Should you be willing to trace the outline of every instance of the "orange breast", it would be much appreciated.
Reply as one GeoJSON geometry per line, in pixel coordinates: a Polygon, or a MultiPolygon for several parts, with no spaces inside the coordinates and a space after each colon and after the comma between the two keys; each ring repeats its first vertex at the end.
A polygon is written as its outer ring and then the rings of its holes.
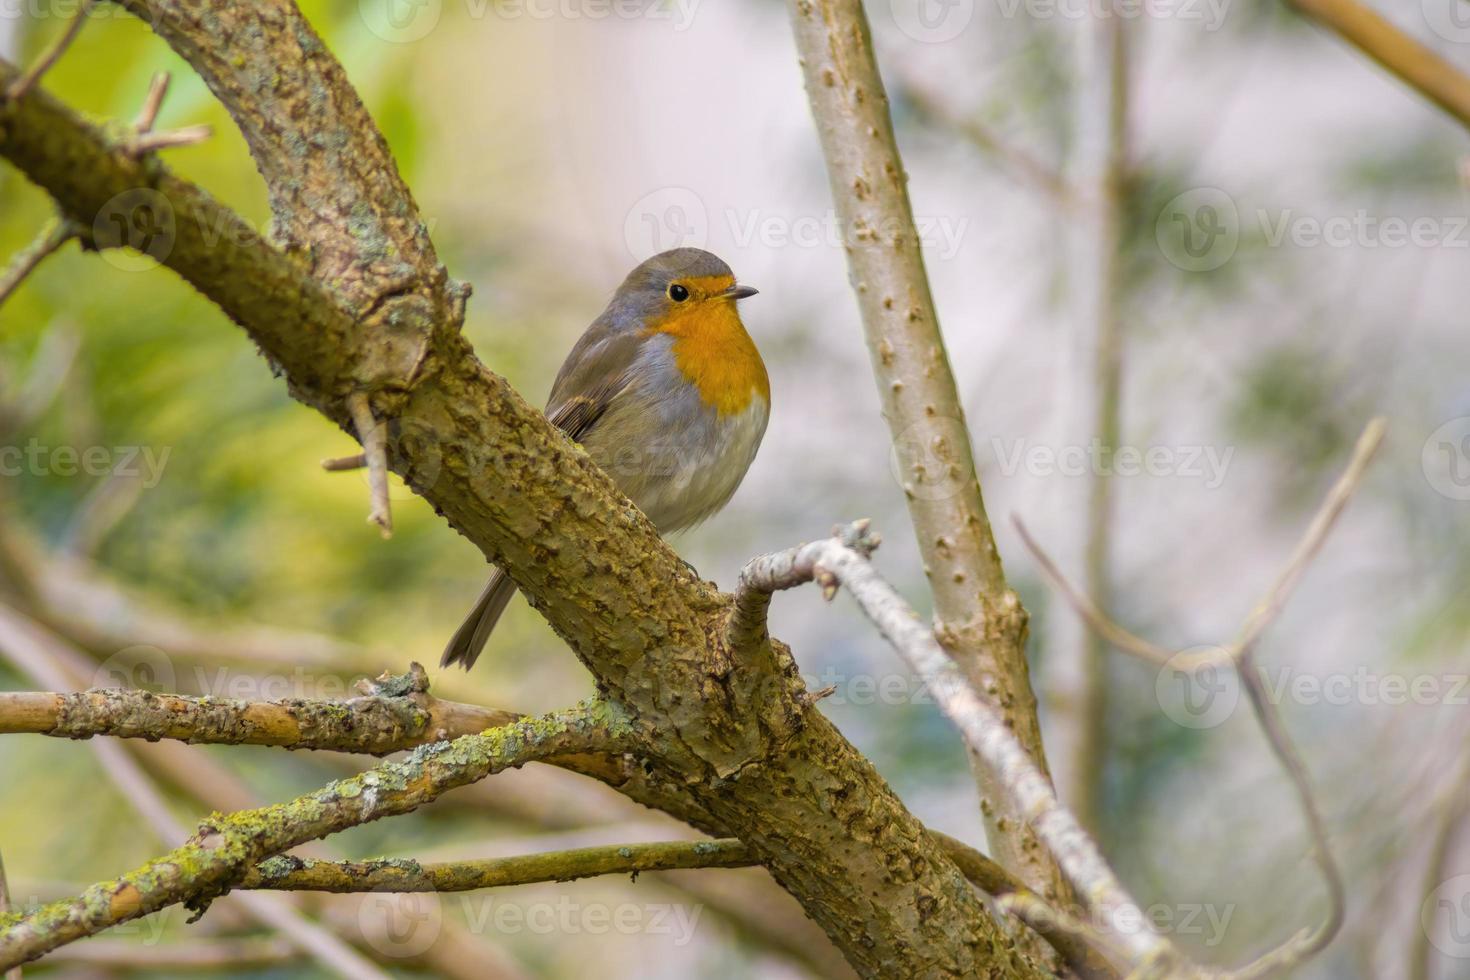
{"type": "Polygon", "coordinates": [[[698,387],[703,401],[723,415],[739,414],[749,406],[752,398],[758,396],[768,402],[770,397],[769,380],[763,363],[754,343],[741,322],[733,302],[717,300],[705,303],[652,328],[651,332],[667,333],[674,338],[672,349],[677,367],[686,379],[698,387]]]}

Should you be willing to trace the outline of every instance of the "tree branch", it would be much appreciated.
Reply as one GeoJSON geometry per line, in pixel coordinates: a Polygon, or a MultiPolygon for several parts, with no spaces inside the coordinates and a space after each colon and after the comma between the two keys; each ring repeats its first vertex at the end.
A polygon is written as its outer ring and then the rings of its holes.
{"type": "Polygon", "coordinates": [[[341,893],[374,892],[450,892],[552,881],[568,881],[594,876],[698,868],[733,868],[754,866],[759,862],[743,843],[730,837],[716,840],[676,841],[601,846],[500,858],[424,864],[412,860],[388,859],[369,861],[313,861],[284,856],[269,859],[250,871],[237,886],[242,889],[301,890],[341,893]]]}
{"type": "Polygon", "coordinates": [[[735,664],[719,640],[729,601],[690,572],[591,459],[478,361],[459,332],[466,290],[452,284],[426,248],[427,236],[372,124],[308,24],[283,0],[247,4],[128,1],[205,79],[237,120],[272,191],[278,230],[290,250],[276,250],[231,212],[151,158],[140,162],[39,91],[0,109],[0,152],[51,194],[67,213],[91,220],[117,193],[144,188],[172,211],[176,233],[162,258],[245,328],[299,399],[347,428],[347,394],[367,391],[375,419],[413,419],[417,437],[390,447],[390,466],[511,577],[592,673],[601,693],[627,710],[641,750],[642,783],[672,812],[742,839],[835,941],[857,970],[872,975],[969,975],[983,968],[1003,977],[1037,976],[949,861],[864,758],[809,704],[790,653],[772,639],[735,664]]]}
{"type": "MultiPolygon", "coordinates": [[[[790,0],[790,10],[808,94],[827,165],[834,202],[843,225],[850,272],[916,538],[934,596],[935,632],[974,690],[989,700],[1011,728],[1045,780],[1049,779],[1025,654],[1027,614],[1005,576],[983,503],[963,411],[930,290],[883,85],[860,0],[790,0]]],[[[1029,886],[1053,901],[1068,901],[1064,878],[1044,848],[1038,847],[1000,773],[979,763],[976,770],[991,851],[1002,865],[1015,869],[1029,886]]]]}
{"type": "Polygon", "coordinates": [[[1434,52],[1406,34],[1371,8],[1356,0],[1287,0],[1289,6],[1338,34],[1384,68],[1466,126],[1470,126],[1470,78],[1434,52]]]}
{"type": "Polygon", "coordinates": [[[1159,667],[1190,672],[1208,665],[1234,667],[1271,749],[1291,783],[1313,843],[1313,857],[1323,875],[1330,906],[1323,922],[1313,929],[1305,929],[1251,963],[1227,975],[1239,980],[1252,980],[1296,966],[1324,948],[1341,928],[1345,915],[1345,885],[1330,846],[1326,823],[1313,793],[1307,768],[1286,730],[1280,714],[1270,697],[1254,657],[1259,638],[1277,617],[1353,495],[1382,442],[1386,429],[1385,419],[1375,417],[1359,436],[1348,466],[1331,487],[1282,572],[1245,621],[1236,639],[1217,653],[1173,653],[1129,632],[1069,583],[1016,518],[1016,526],[1048,576],[1088,624],[1114,645],[1159,667]]]}
{"type": "Polygon", "coordinates": [[[27,962],[65,943],[182,902],[199,914],[259,862],[291,848],[353,826],[416,809],[446,791],[539,758],[616,743],[628,734],[627,721],[606,703],[591,702],[574,710],[418,748],[406,761],[383,764],[356,777],[342,780],[291,802],[206,820],[191,839],[170,853],[114,881],[95,885],[76,898],[53,903],[31,912],[0,917],[0,968],[27,962]]]}
{"type": "Polygon", "coordinates": [[[0,101],[17,101],[24,98],[67,50],[80,32],[95,0],[82,0],[61,34],[33,65],[22,75],[9,82],[0,92],[0,101]]]}
{"type": "Polygon", "coordinates": [[[28,246],[14,256],[10,263],[0,274],[0,306],[6,302],[28,275],[32,273],[44,259],[58,250],[76,235],[76,230],[69,220],[59,217],[51,220],[28,246]]]}
{"type": "Polygon", "coordinates": [[[353,698],[341,701],[300,699],[272,701],[248,701],[211,697],[202,698],[131,689],[96,689],[74,693],[0,692],[0,734],[32,733],[80,740],[100,735],[122,738],[171,739],[198,744],[243,744],[357,752],[379,756],[512,723],[521,717],[514,713],[430,697],[421,667],[410,682],[423,684],[393,693],[353,698]]]}
{"type": "MultiPolygon", "coordinates": [[[[874,547],[864,521],[843,528],[837,536],[751,560],[741,572],[735,605],[751,615],[766,595],[830,576],[848,589],[868,617],[910,668],[919,675],[943,712],[957,726],[966,742],[1013,792],[1036,835],[1049,850],[1072,885],[1093,909],[1134,912],[1133,921],[1144,922],[1137,903],[1129,896],[1087,834],[1059,801],[1044,774],[1038,769],[998,711],[977,696],[915,612],[873,568],[867,557],[874,547]]],[[[1182,962],[1167,940],[1145,928],[1117,938],[1136,966],[1175,966],[1182,962]]]]}

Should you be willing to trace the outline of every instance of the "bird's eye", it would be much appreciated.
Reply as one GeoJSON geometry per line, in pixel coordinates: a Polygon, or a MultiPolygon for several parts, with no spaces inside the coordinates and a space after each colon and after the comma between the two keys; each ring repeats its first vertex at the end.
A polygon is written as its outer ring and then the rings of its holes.
{"type": "Polygon", "coordinates": [[[683,302],[690,296],[689,291],[685,286],[676,283],[669,286],[668,291],[668,296],[676,302],[683,302]]]}

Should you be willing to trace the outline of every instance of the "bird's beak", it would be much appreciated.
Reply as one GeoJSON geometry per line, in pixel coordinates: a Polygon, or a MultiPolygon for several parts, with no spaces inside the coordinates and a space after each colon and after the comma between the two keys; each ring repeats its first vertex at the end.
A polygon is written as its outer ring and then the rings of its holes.
{"type": "Polygon", "coordinates": [[[724,297],[736,300],[747,298],[755,295],[759,292],[756,288],[748,285],[733,285],[721,294],[724,297]]]}

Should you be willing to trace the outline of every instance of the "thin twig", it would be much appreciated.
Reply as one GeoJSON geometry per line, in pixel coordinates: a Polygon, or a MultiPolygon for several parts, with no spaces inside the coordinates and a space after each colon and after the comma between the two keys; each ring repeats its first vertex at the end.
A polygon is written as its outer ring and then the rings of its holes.
{"type": "Polygon", "coordinates": [[[1313,843],[1313,857],[1320,870],[1328,892],[1329,908],[1323,922],[1314,929],[1303,929],[1282,944],[1238,970],[1222,975],[1237,980],[1254,980],[1299,964],[1326,946],[1340,929],[1345,917],[1345,885],[1330,846],[1326,823],[1312,790],[1307,768],[1287,731],[1254,660],[1257,641],[1279,614],[1356,490],[1384,437],[1386,420],[1377,417],[1369,422],[1357,441],[1348,466],[1331,487],[1280,575],[1250,614],[1236,639],[1217,653],[1171,653],[1123,629],[1089,597],[1073,588],[1016,517],[1015,525],[1045,573],[1093,630],[1120,649],[1158,665],[1188,671],[1209,664],[1232,664],[1275,757],[1291,783],[1313,843]]]}
{"type": "Polygon", "coordinates": [[[4,92],[5,100],[17,101],[23,98],[66,51],[79,33],[93,4],[93,0],[83,0],[62,34],[38,60],[4,92]]]}
{"type": "MultiPolygon", "coordinates": [[[[1018,515],[1012,514],[1012,522],[1023,542],[1036,560],[1044,575],[1063,596],[1082,619],[1097,633],[1118,649],[1158,666],[1169,664],[1176,666],[1190,655],[1183,656],[1139,637],[1121,626],[1071,583],[1060,570],[1054,561],[1034,538],[1018,515]]],[[[1225,657],[1208,656],[1200,659],[1199,667],[1206,663],[1220,663],[1225,657]]]]}
{"type": "Polygon", "coordinates": [[[236,887],[244,889],[346,893],[373,892],[450,892],[552,881],[568,881],[594,876],[680,869],[749,867],[760,863],[742,841],[731,838],[713,840],[677,841],[608,845],[497,858],[420,864],[413,860],[390,859],[371,861],[310,861],[287,856],[273,858],[252,869],[236,887]]]}
{"type": "Polygon", "coordinates": [[[1386,421],[1380,417],[1370,421],[1358,438],[1348,466],[1327,494],[1285,568],[1267,594],[1248,617],[1244,628],[1235,642],[1235,649],[1248,651],[1262,633],[1279,615],[1285,602],[1299,582],[1306,568],[1320,550],[1332,528],[1355,491],[1382,442],[1386,429],[1386,421]]]}
{"type": "Polygon", "coordinates": [[[374,420],[366,393],[356,392],[348,396],[348,407],[360,441],[363,446],[368,469],[371,498],[371,506],[368,522],[379,526],[385,539],[392,536],[392,521],[388,487],[386,447],[387,443],[387,425],[374,420]]]}
{"type": "Polygon", "coordinates": [[[174,130],[141,133],[133,137],[128,143],[128,151],[135,157],[160,150],[196,144],[209,138],[213,134],[212,126],[208,124],[198,124],[174,130]]]}
{"type": "Polygon", "coordinates": [[[141,109],[133,124],[133,128],[137,134],[145,134],[151,132],[171,82],[171,73],[161,70],[153,75],[148,93],[141,109]]]}
{"type": "Polygon", "coordinates": [[[357,453],[350,456],[326,458],[321,461],[322,468],[329,472],[351,471],[363,468],[367,465],[367,458],[365,453],[357,453]]]}
{"type": "Polygon", "coordinates": [[[10,263],[0,275],[0,306],[6,301],[21,283],[44,259],[58,250],[77,234],[75,227],[68,219],[57,217],[51,220],[31,243],[15,255],[10,263]]]}
{"type": "Polygon", "coordinates": [[[956,132],[979,151],[996,159],[1007,172],[1021,183],[1038,190],[1061,207],[1071,209],[1077,205],[1076,196],[1066,180],[1058,170],[1028,151],[1010,141],[970,114],[961,114],[950,108],[939,94],[931,91],[916,79],[900,73],[894,84],[895,96],[911,107],[919,119],[931,126],[942,127],[956,132]]]}
{"type": "MultiPolygon", "coordinates": [[[[1470,813],[1470,757],[1466,757],[1451,780],[1451,792],[1445,795],[1440,804],[1441,812],[1436,826],[1418,895],[1429,897],[1447,877],[1446,863],[1449,859],[1456,839],[1470,813]]],[[[1433,923],[1427,923],[1424,928],[1414,930],[1411,952],[1407,958],[1406,980],[1428,980],[1433,944],[1433,923]]]]}
{"type": "Polygon", "coordinates": [[[1337,33],[1394,75],[1465,125],[1470,127],[1470,78],[1432,50],[1406,34],[1374,10],[1356,0],[1287,0],[1288,4],[1300,12],[1337,33]]]}

